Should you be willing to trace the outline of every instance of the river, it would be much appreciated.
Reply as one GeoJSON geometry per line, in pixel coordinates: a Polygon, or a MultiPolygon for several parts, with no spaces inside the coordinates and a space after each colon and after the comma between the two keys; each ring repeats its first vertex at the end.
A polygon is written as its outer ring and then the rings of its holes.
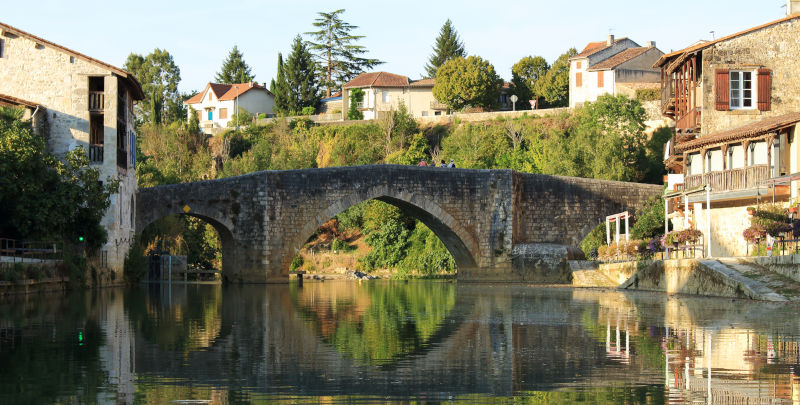
{"type": "Polygon", "coordinates": [[[796,306],[727,299],[668,296],[652,293],[428,281],[326,282],[303,285],[235,286],[185,284],[160,285],[5,298],[0,305],[0,403],[144,403],[370,403],[375,402],[532,403],[536,404],[571,403],[800,403],[800,322],[796,306]]]}

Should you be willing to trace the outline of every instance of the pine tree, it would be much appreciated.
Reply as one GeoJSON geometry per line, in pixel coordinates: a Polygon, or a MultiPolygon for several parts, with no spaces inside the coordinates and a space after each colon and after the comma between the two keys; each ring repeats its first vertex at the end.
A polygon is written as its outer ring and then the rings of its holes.
{"type": "Polygon", "coordinates": [[[224,61],[220,72],[216,74],[215,80],[217,83],[230,84],[251,82],[255,76],[251,74],[251,69],[247,63],[243,60],[243,54],[239,51],[237,46],[234,46],[227,57],[224,61]]]}
{"type": "MultiPolygon", "coordinates": [[[[306,44],[299,35],[296,36],[292,47],[292,51],[283,67],[283,72],[287,86],[287,101],[286,112],[294,114],[298,114],[302,111],[304,107],[317,107],[320,100],[320,86],[316,74],[316,64],[306,44]]],[[[280,83],[276,82],[276,88],[280,83]]]]}
{"type": "Polygon", "coordinates": [[[278,55],[278,65],[276,78],[271,81],[270,90],[273,94],[275,98],[274,103],[274,108],[276,112],[286,114],[290,112],[288,109],[289,99],[289,86],[285,76],[283,59],[281,52],[278,55]]]}
{"type": "Polygon", "coordinates": [[[340,9],[332,12],[318,12],[319,17],[315,19],[314,26],[321,29],[317,31],[304,33],[307,35],[311,35],[316,42],[308,41],[317,59],[322,84],[326,89],[326,96],[329,97],[333,88],[339,89],[344,84],[362,72],[385,62],[375,59],[364,58],[359,56],[368,52],[364,46],[353,44],[365,36],[359,35],[353,35],[349,32],[358,27],[342,21],[339,15],[346,10],[340,9]]]}
{"type": "Polygon", "coordinates": [[[439,67],[449,60],[458,57],[466,57],[466,53],[464,47],[463,42],[461,42],[457,33],[453,27],[450,19],[448,19],[441,28],[434,47],[433,48],[434,52],[430,57],[428,63],[425,67],[428,78],[435,78],[439,67]]]}

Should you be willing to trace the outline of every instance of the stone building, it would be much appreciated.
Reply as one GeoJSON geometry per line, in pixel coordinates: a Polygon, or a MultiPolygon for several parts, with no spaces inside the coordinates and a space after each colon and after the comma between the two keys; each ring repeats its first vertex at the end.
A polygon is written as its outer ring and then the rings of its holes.
{"type": "Polygon", "coordinates": [[[609,35],[605,42],[591,42],[578,54],[570,58],[569,89],[569,107],[579,106],[586,102],[594,101],[603,94],[623,94],[633,97],[637,89],[659,87],[660,77],[658,69],[652,67],[653,63],[664,54],[655,47],[655,42],[649,41],[644,48],[628,38],[615,39],[614,35],[609,35]]]}
{"type": "Polygon", "coordinates": [[[673,211],[673,222],[681,227],[694,226],[710,238],[710,254],[716,256],[737,256],[746,254],[748,248],[741,234],[750,224],[746,207],[765,202],[787,202],[798,197],[798,181],[800,146],[797,125],[800,120],[800,74],[800,1],[788,0],[786,17],[714,40],[701,42],[684,49],[664,55],[653,66],[661,69],[662,113],[676,121],[676,133],[667,146],[664,160],[669,172],[667,201],[673,211]]]}
{"type": "Polygon", "coordinates": [[[411,80],[406,76],[383,72],[361,73],[342,87],[342,117],[346,119],[350,101],[349,99],[352,89],[359,88],[364,92],[364,100],[357,106],[366,120],[376,119],[383,113],[398,109],[401,103],[405,105],[409,114],[415,117],[423,117],[447,114],[447,106],[437,101],[433,95],[433,87],[436,79],[411,80]]]}
{"type": "Polygon", "coordinates": [[[121,276],[124,259],[133,237],[135,218],[135,193],[137,189],[133,103],[144,98],[141,86],[131,73],[0,22],[0,97],[6,104],[24,105],[34,119],[34,130],[47,138],[49,149],[58,157],[80,145],[88,151],[90,164],[100,170],[100,179],[120,179],[119,192],[111,197],[111,205],[101,221],[108,233],[108,239],[97,258],[99,267],[121,276]]]}

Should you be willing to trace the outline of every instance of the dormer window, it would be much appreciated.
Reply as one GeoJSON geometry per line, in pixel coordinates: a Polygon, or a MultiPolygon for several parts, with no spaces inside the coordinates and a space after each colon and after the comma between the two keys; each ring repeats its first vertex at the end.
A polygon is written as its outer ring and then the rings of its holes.
{"type": "Polygon", "coordinates": [[[753,99],[754,89],[754,71],[740,71],[732,70],[730,73],[730,109],[752,109],[756,107],[753,99]]]}

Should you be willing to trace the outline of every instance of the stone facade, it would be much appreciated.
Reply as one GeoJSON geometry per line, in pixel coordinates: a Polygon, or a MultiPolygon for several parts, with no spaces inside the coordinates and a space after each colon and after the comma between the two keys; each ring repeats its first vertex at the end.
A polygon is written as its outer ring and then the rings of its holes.
{"type": "Polygon", "coordinates": [[[223,277],[231,281],[246,282],[287,282],[290,262],[306,241],[323,223],[351,206],[374,198],[394,205],[425,224],[439,237],[456,260],[461,281],[494,281],[567,282],[563,267],[574,252],[569,246],[574,246],[607,215],[640,207],[645,200],[661,193],[661,186],[518,173],[507,170],[483,170],[449,169],[391,165],[368,166],[262,172],[226,179],[162,186],[139,190],[137,200],[136,229],[140,231],[148,224],[167,215],[186,214],[204,219],[219,231],[223,249],[223,277]]]}
{"type": "Polygon", "coordinates": [[[797,62],[800,58],[800,46],[797,41],[800,36],[800,19],[791,19],[723,41],[718,42],[702,51],[702,132],[707,135],[743,125],[748,122],[800,110],[800,69],[797,62]],[[770,69],[772,79],[770,111],[760,111],[756,108],[724,111],[716,111],[715,104],[714,74],[716,69],[753,70],[760,67],[770,69]]]}
{"type": "Polygon", "coordinates": [[[46,114],[47,126],[42,135],[47,137],[50,150],[58,157],[80,145],[89,150],[91,115],[101,120],[103,144],[99,153],[103,156],[92,161],[92,167],[99,169],[101,180],[120,179],[119,192],[111,197],[111,205],[102,220],[102,224],[108,232],[108,240],[96,259],[98,266],[122,275],[122,266],[133,235],[135,195],[137,185],[131,145],[135,142],[134,121],[132,103],[142,98],[140,86],[129,73],[1,23],[0,38],[3,50],[0,59],[0,93],[31,101],[40,105],[42,113],[46,114]],[[89,110],[90,78],[102,89],[102,107],[93,112],[89,110]],[[120,128],[124,145],[117,145],[119,123],[126,128],[120,128]],[[126,160],[118,164],[119,151],[126,160]]]}

